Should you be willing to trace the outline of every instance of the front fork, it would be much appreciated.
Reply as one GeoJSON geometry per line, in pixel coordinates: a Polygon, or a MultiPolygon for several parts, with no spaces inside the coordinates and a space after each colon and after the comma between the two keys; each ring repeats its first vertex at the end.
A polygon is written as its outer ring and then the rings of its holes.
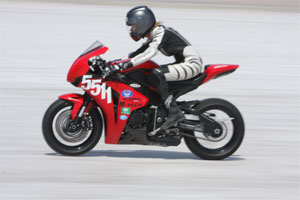
{"type": "MultiPolygon", "coordinates": [[[[61,99],[63,99],[69,101],[73,103],[72,113],[71,114],[72,120],[68,125],[67,127],[66,127],[69,132],[75,132],[78,128],[80,125],[83,118],[82,117],[85,112],[89,112],[89,111],[92,106],[91,98],[86,92],[84,95],[74,94],[68,94],[60,96],[58,97],[61,99]]],[[[89,126],[88,122],[87,124],[81,125],[88,128],[89,126]]]]}
{"type": "Polygon", "coordinates": [[[84,93],[84,95],[77,94],[71,93],[73,94],[68,94],[59,96],[60,99],[63,99],[69,101],[73,103],[73,106],[71,116],[72,119],[74,124],[77,124],[81,118],[84,112],[88,112],[90,108],[91,99],[93,99],[86,93],[84,93]]]}
{"type": "Polygon", "coordinates": [[[83,115],[83,114],[88,106],[91,100],[91,98],[86,92],[84,95],[84,99],[83,104],[79,110],[79,111],[76,112],[78,113],[77,116],[73,119],[71,120],[73,120],[73,124],[78,124],[80,121],[83,115]]]}

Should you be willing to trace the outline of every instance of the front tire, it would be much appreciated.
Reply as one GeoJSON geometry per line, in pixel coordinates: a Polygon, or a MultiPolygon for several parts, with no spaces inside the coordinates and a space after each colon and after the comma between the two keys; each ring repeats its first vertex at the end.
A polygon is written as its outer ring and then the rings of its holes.
{"type": "Polygon", "coordinates": [[[94,108],[91,109],[88,115],[85,116],[85,121],[82,121],[78,124],[76,129],[70,131],[67,127],[72,123],[71,114],[73,103],[60,99],[58,99],[48,108],[44,116],[42,123],[42,129],[44,138],[47,143],[52,149],[58,153],[63,155],[74,156],[80,155],[89,151],[97,144],[101,137],[103,129],[102,119],[98,111],[94,108]],[[82,124],[88,128],[83,127],[82,124]]]}
{"type": "Polygon", "coordinates": [[[222,125],[224,133],[220,134],[220,136],[214,138],[209,136],[205,133],[190,131],[185,131],[186,134],[193,136],[198,136],[198,138],[200,133],[202,137],[207,140],[205,141],[184,135],[184,139],[187,146],[194,154],[203,159],[210,160],[220,160],[228,157],[234,153],[238,149],[241,144],[243,140],[245,128],[244,127],[244,122],[242,116],[239,111],[234,105],[229,102],[222,99],[207,99],[202,101],[197,109],[198,114],[204,114],[211,117],[216,121],[222,125]],[[221,113],[222,117],[218,119],[216,114],[221,113]],[[229,136],[229,138],[226,137],[229,136]]]}

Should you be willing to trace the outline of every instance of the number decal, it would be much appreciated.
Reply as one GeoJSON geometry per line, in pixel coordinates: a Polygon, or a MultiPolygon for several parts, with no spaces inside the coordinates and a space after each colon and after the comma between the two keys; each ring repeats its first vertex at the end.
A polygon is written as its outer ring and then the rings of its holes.
{"type": "Polygon", "coordinates": [[[95,90],[91,91],[91,94],[95,96],[99,95],[101,90],[101,89],[100,85],[101,81],[100,79],[96,80],[92,80],[91,85],[91,89],[94,89],[95,87],[95,90]]]}
{"type": "Polygon", "coordinates": [[[86,90],[90,90],[91,95],[96,96],[98,96],[101,92],[101,99],[107,99],[107,103],[111,103],[112,101],[112,96],[111,87],[106,88],[106,83],[101,84],[101,79],[91,80],[92,76],[93,75],[84,75],[82,79],[81,86],[82,89],[86,90]]]}
{"type": "Polygon", "coordinates": [[[84,75],[82,79],[82,83],[81,81],[82,85],[81,88],[85,90],[89,90],[91,87],[91,80],[88,79],[92,78],[92,75],[84,75]],[[86,86],[83,85],[86,84],[86,86]]]}

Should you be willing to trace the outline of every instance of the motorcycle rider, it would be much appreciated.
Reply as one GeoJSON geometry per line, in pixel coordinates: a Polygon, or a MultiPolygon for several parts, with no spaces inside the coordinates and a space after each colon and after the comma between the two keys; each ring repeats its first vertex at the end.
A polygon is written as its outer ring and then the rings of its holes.
{"type": "Polygon", "coordinates": [[[160,51],[167,56],[174,56],[176,61],[176,62],[172,64],[162,65],[161,67],[154,70],[149,74],[149,79],[150,83],[160,95],[168,111],[168,116],[166,122],[161,127],[162,131],[173,126],[177,123],[184,120],[184,115],[174,99],[168,92],[168,81],[180,81],[189,79],[201,73],[202,69],[202,60],[197,52],[185,38],[172,28],[166,27],[157,22],[154,13],[146,6],[137,6],[128,11],[126,18],[126,22],[130,35],[133,40],[138,41],[142,38],[147,38],[147,41],[138,49],[134,52],[129,54],[130,60],[122,63],[118,64],[119,70],[124,70],[141,64],[147,61],[156,55],[160,51]]]}

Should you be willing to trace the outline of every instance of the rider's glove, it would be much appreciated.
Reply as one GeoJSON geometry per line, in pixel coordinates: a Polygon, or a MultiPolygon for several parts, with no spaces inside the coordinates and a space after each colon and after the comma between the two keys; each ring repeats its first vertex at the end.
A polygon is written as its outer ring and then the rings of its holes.
{"type": "Polygon", "coordinates": [[[120,70],[125,70],[133,66],[133,64],[131,60],[129,60],[124,62],[118,63],[118,68],[119,66],[120,70]]]}
{"type": "Polygon", "coordinates": [[[133,64],[131,60],[124,60],[119,59],[111,61],[108,64],[112,67],[114,71],[120,70],[119,71],[128,69],[129,68],[133,66],[133,64]]]}
{"type": "Polygon", "coordinates": [[[107,67],[104,68],[103,73],[104,77],[106,77],[110,75],[112,73],[127,69],[133,66],[132,62],[130,60],[122,62],[118,62],[121,60],[116,60],[112,61],[108,62],[108,63],[107,67]]]}

